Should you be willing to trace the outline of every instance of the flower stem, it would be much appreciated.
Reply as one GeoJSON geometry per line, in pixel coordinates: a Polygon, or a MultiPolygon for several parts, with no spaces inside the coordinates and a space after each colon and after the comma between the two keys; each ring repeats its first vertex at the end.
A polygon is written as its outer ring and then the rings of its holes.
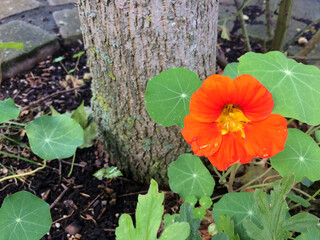
{"type": "Polygon", "coordinates": [[[287,125],[288,125],[294,121],[296,119],[292,118],[287,121],[287,125]]]}
{"type": "Polygon", "coordinates": [[[0,182],[2,182],[6,180],[12,179],[13,178],[17,178],[25,176],[31,175],[45,168],[46,166],[46,161],[48,160],[44,160],[43,165],[41,167],[37,168],[34,170],[29,172],[13,175],[8,176],[1,179],[0,178],[0,182]]]}
{"type": "Polygon", "coordinates": [[[12,157],[17,158],[24,161],[35,164],[36,165],[42,165],[39,163],[34,161],[20,156],[6,152],[0,150],[0,154],[6,155],[12,157]]]}
{"type": "Polygon", "coordinates": [[[221,184],[226,183],[226,177],[229,175],[233,168],[231,167],[233,166],[235,165],[233,165],[225,172],[224,172],[219,180],[220,185],[221,184]]]}
{"type": "Polygon", "coordinates": [[[70,170],[68,174],[68,177],[70,177],[72,173],[74,165],[76,153],[74,153],[72,160],[72,162],[70,170]]]}
{"type": "Polygon", "coordinates": [[[240,163],[238,163],[231,166],[231,172],[228,183],[227,182],[228,192],[233,192],[233,185],[235,177],[237,171],[240,166],[240,163]]]}
{"type": "Polygon", "coordinates": [[[219,172],[216,167],[212,165],[213,167],[214,172],[216,173],[220,180],[222,177],[222,176],[219,172]]]}
{"type": "Polygon", "coordinates": [[[20,126],[25,127],[25,124],[11,121],[7,121],[4,123],[16,125],[20,126]]]}

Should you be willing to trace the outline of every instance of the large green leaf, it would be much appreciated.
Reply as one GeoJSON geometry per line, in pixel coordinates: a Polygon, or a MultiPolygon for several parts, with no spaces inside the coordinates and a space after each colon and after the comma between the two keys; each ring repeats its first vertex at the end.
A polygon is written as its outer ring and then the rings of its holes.
{"type": "Polygon", "coordinates": [[[297,129],[288,129],[288,137],[285,146],[284,150],[279,153],[271,158],[271,163],[274,168],[283,176],[293,173],[295,175],[296,181],[299,181],[306,177],[312,181],[320,180],[320,160],[320,150],[318,146],[310,136],[297,129]]]}
{"type": "Polygon", "coordinates": [[[2,101],[0,101],[0,123],[2,123],[9,120],[14,119],[18,117],[20,113],[20,109],[16,107],[16,106],[12,99],[10,98],[7,99],[2,101]]]}
{"type": "Polygon", "coordinates": [[[314,66],[308,66],[287,58],[283,53],[275,51],[264,54],[252,53],[248,53],[239,58],[240,61],[238,70],[240,74],[250,74],[259,80],[272,94],[274,101],[274,107],[273,112],[280,114],[286,117],[294,118],[312,125],[320,124],[320,69],[314,66]]]}
{"type": "Polygon", "coordinates": [[[315,226],[315,227],[310,228],[305,232],[300,235],[296,238],[294,239],[299,240],[320,240],[320,228],[319,226],[315,226]]]}
{"type": "Polygon", "coordinates": [[[224,76],[228,76],[232,78],[233,79],[235,79],[238,75],[239,77],[238,68],[239,63],[235,62],[234,62],[232,63],[231,63],[226,66],[222,75],[224,76]]]}
{"type": "Polygon", "coordinates": [[[83,130],[79,124],[76,121],[65,115],[59,115],[57,116],[42,116],[37,118],[27,125],[26,130],[27,135],[29,140],[32,151],[41,158],[49,160],[59,158],[66,158],[72,156],[75,152],[77,147],[84,143],[84,135],[83,130]]]}
{"type": "Polygon", "coordinates": [[[0,210],[0,239],[3,240],[38,240],[47,233],[50,229],[52,221],[50,213],[49,205],[47,203],[30,193],[25,191],[21,191],[7,197],[5,199],[0,210]]]}
{"type": "Polygon", "coordinates": [[[166,126],[178,125],[179,127],[183,128],[184,124],[184,119],[187,114],[189,114],[189,104],[191,96],[197,89],[201,87],[201,81],[195,72],[182,68],[172,68],[157,75],[148,82],[145,97],[146,108],[151,118],[157,123],[166,126]]]}
{"type": "Polygon", "coordinates": [[[239,234],[240,239],[250,239],[247,234],[242,224],[245,219],[250,219],[255,223],[259,224],[254,207],[254,202],[253,193],[243,192],[236,192],[232,193],[228,193],[223,196],[215,205],[214,203],[213,211],[213,215],[216,222],[219,227],[219,219],[221,215],[227,215],[233,220],[234,224],[234,229],[236,234],[239,234]]]}
{"type": "MultiPolygon", "coordinates": [[[[157,183],[153,180],[151,180],[150,188],[146,195],[139,195],[138,199],[138,203],[135,216],[136,216],[136,229],[133,225],[132,219],[130,215],[126,214],[122,214],[119,220],[119,225],[116,229],[116,240],[157,240],[157,232],[161,223],[162,216],[164,209],[162,204],[164,199],[164,193],[159,193],[157,183]]],[[[188,237],[190,229],[188,223],[173,223],[166,225],[168,226],[162,234],[159,240],[184,240],[188,237]]]]}
{"type": "Polygon", "coordinates": [[[209,171],[203,164],[199,157],[189,154],[183,154],[175,161],[171,163],[168,169],[169,183],[171,190],[179,194],[184,201],[188,196],[193,195],[199,199],[204,196],[211,196],[215,185],[215,183],[209,171]]]}

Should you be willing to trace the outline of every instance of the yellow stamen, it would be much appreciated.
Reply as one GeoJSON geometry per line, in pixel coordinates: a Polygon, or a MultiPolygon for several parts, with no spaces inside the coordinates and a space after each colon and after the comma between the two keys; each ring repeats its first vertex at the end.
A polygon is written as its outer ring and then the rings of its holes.
{"type": "Polygon", "coordinates": [[[242,138],[245,138],[245,133],[243,129],[243,125],[251,121],[245,117],[242,111],[237,105],[231,104],[227,104],[223,109],[219,117],[216,121],[221,129],[221,134],[224,135],[228,133],[231,133],[240,132],[242,138]]]}

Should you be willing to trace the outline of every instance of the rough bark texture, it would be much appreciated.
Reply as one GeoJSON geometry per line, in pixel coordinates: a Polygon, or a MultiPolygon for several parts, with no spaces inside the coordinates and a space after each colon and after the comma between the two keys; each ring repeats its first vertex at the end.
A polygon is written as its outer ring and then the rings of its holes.
{"type": "Polygon", "coordinates": [[[93,97],[92,104],[95,119],[98,124],[101,138],[105,142],[106,148],[112,159],[126,175],[137,181],[146,182],[153,178],[162,185],[166,184],[167,178],[166,173],[169,163],[175,160],[180,154],[185,153],[188,148],[181,135],[180,130],[176,127],[164,128],[154,123],[149,117],[145,109],[144,98],[147,81],[162,71],[174,67],[184,67],[197,72],[201,79],[205,79],[209,75],[215,73],[216,43],[216,36],[218,5],[217,0],[77,0],[81,24],[93,79],[92,84],[93,97]]]}

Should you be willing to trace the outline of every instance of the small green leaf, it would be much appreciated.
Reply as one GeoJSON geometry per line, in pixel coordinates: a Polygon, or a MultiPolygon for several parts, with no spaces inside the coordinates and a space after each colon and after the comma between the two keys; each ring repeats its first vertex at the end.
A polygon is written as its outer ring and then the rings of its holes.
{"type": "Polygon", "coordinates": [[[239,58],[240,61],[238,70],[240,75],[245,74],[250,74],[256,78],[271,92],[274,102],[273,113],[277,113],[289,118],[294,118],[312,125],[316,125],[320,124],[320,69],[314,66],[310,66],[299,63],[292,59],[288,59],[282,52],[273,51],[265,54],[253,53],[254,52],[247,53],[239,58]]]}
{"type": "Polygon", "coordinates": [[[304,179],[303,179],[301,183],[305,186],[310,187],[314,182],[306,178],[304,179]]]}
{"type": "Polygon", "coordinates": [[[316,227],[307,228],[309,229],[305,232],[304,232],[295,239],[296,240],[320,240],[320,226],[314,226],[316,227]],[[315,236],[318,236],[318,238],[315,238],[315,236]]]}
{"type": "Polygon", "coordinates": [[[230,240],[240,240],[239,235],[234,233],[234,223],[229,216],[221,215],[219,218],[219,231],[227,234],[230,240]]]}
{"type": "Polygon", "coordinates": [[[204,209],[209,209],[212,205],[213,202],[212,202],[211,198],[207,196],[204,196],[200,198],[199,203],[204,209]]]}
{"type": "Polygon", "coordinates": [[[62,56],[60,56],[56,58],[53,60],[53,63],[60,62],[66,58],[62,56]]]}
{"type": "Polygon", "coordinates": [[[14,119],[18,117],[20,113],[20,109],[16,107],[16,106],[12,99],[10,98],[7,99],[2,101],[0,101],[0,123],[2,123],[9,120],[14,119]]]}
{"type": "Polygon", "coordinates": [[[198,201],[198,200],[194,195],[190,195],[185,198],[187,199],[184,199],[185,201],[189,203],[193,208],[198,201]]]}
{"type": "Polygon", "coordinates": [[[287,196],[288,198],[294,202],[299,203],[304,207],[309,207],[310,205],[310,203],[306,200],[300,196],[297,195],[292,193],[288,193],[287,196]]]}
{"type": "Polygon", "coordinates": [[[315,137],[318,143],[319,141],[320,143],[320,130],[316,130],[315,133],[315,137]]]}
{"type": "Polygon", "coordinates": [[[94,176],[100,180],[102,180],[104,178],[110,179],[115,178],[122,176],[123,176],[120,170],[116,167],[112,166],[105,169],[101,169],[99,170],[95,173],[92,175],[94,176]]]}
{"type": "Polygon", "coordinates": [[[213,215],[216,222],[219,227],[219,219],[221,215],[227,215],[233,220],[234,224],[234,229],[236,234],[239,234],[240,238],[246,240],[250,239],[247,234],[245,229],[242,224],[245,219],[249,219],[258,224],[259,223],[256,217],[256,213],[254,207],[254,202],[253,193],[245,192],[234,192],[232,193],[228,193],[223,196],[218,202],[214,204],[213,211],[213,215]]]}
{"type": "Polygon", "coordinates": [[[271,158],[271,165],[283,176],[293,173],[295,175],[296,181],[301,181],[305,177],[313,181],[320,180],[320,160],[320,151],[319,147],[312,138],[308,135],[297,129],[288,129],[288,137],[286,141],[284,150],[279,153],[271,158]]]}
{"type": "Polygon", "coordinates": [[[81,51],[73,55],[73,58],[77,58],[82,56],[85,52],[83,51],[81,51]]]}
{"type": "Polygon", "coordinates": [[[189,154],[183,154],[175,161],[171,163],[168,169],[169,183],[170,187],[172,191],[179,194],[182,199],[186,199],[189,195],[193,195],[199,199],[204,196],[211,196],[215,185],[215,183],[209,171],[203,164],[199,157],[189,154]]]}
{"type": "Polygon", "coordinates": [[[179,216],[179,214],[175,214],[169,215],[171,214],[165,214],[163,218],[164,226],[164,228],[166,228],[175,222],[175,220],[174,222],[175,217],[179,216]]]}
{"type": "Polygon", "coordinates": [[[202,208],[193,208],[193,218],[199,218],[201,221],[205,218],[206,210],[202,208]]]}
{"type": "Polygon", "coordinates": [[[179,222],[181,223],[175,223],[171,224],[168,228],[165,228],[159,239],[160,240],[176,240],[178,239],[183,240],[187,238],[189,236],[190,232],[190,228],[188,223],[184,222],[179,222]]]}
{"type": "Polygon", "coordinates": [[[51,116],[57,116],[61,114],[57,111],[57,109],[56,111],[52,105],[48,108],[50,108],[51,116]]]}
{"type": "Polygon", "coordinates": [[[239,63],[235,62],[234,62],[232,63],[231,63],[226,66],[222,75],[224,76],[228,76],[232,78],[233,79],[235,79],[238,75],[239,77],[238,68],[239,63]]]}
{"type": "Polygon", "coordinates": [[[95,122],[91,122],[84,130],[84,143],[80,146],[78,147],[81,149],[85,148],[89,148],[89,147],[93,146],[94,142],[94,141],[97,137],[97,127],[95,122]]]}
{"type": "Polygon", "coordinates": [[[84,136],[83,131],[81,127],[77,122],[65,115],[59,115],[57,116],[42,116],[37,118],[31,122],[26,126],[26,131],[30,144],[32,150],[35,154],[44,159],[50,160],[58,158],[66,158],[72,156],[75,152],[77,147],[84,143],[84,136]]]}
{"type": "Polygon", "coordinates": [[[45,235],[50,229],[52,221],[50,213],[49,205],[41,199],[26,191],[22,191],[16,193],[12,195],[7,196],[4,201],[0,210],[0,239],[6,240],[39,239],[45,235]]]}
{"type": "Polygon", "coordinates": [[[162,72],[150,80],[147,84],[147,88],[145,96],[146,109],[151,118],[157,123],[164,126],[178,125],[179,127],[183,128],[184,124],[184,119],[187,114],[189,114],[189,104],[191,96],[197,89],[201,87],[201,81],[195,72],[182,68],[173,68],[162,72]]]}
{"type": "Polygon", "coordinates": [[[199,232],[197,232],[198,229],[200,225],[200,219],[198,218],[194,218],[193,215],[193,209],[191,205],[185,202],[181,205],[180,210],[180,215],[175,218],[175,222],[185,222],[189,223],[190,227],[190,234],[187,240],[201,240],[201,236],[199,232]]]}
{"type": "Polygon", "coordinates": [[[311,214],[307,213],[298,213],[285,221],[283,227],[288,231],[303,232],[307,232],[308,229],[314,227],[316,227],[318,223],[318,218],[315,216],[311,214]]]}
{"type": "Polygon", "coordinates": [[[4,43],[0,42],[0,49],[8,49],[6,48],[16,49],[20,50],[23,49],[24,46],[23,43],[11,42],[6,42],[4,43]]]}
{"type": "Polygon", "coordinates": [[[211,223],[208,227],[208,233],[212,236],[216,235],[217,233],[218,235],[218,231],[217,227],[215,223],[211,223]]]}
{"type": "Polygon", "coordinates": [[[221,38],[223,39],[230,40],[230,39],[227,27],[226,25],[227,21],[224,21],[223,25],[218,26],[221,27],[222,31],[221,34],[221,38]]]}
{"type": "Polygon", "coordinates": [[[78,108],[74,111],[73,112],[71,116],[72,120],[73,119],[80,124],[80,125],[84,130],[87,126],[88,122],[87,118],[87,114],[84,107],[84,101],[82,101],[82,102],[78,108]]]}

